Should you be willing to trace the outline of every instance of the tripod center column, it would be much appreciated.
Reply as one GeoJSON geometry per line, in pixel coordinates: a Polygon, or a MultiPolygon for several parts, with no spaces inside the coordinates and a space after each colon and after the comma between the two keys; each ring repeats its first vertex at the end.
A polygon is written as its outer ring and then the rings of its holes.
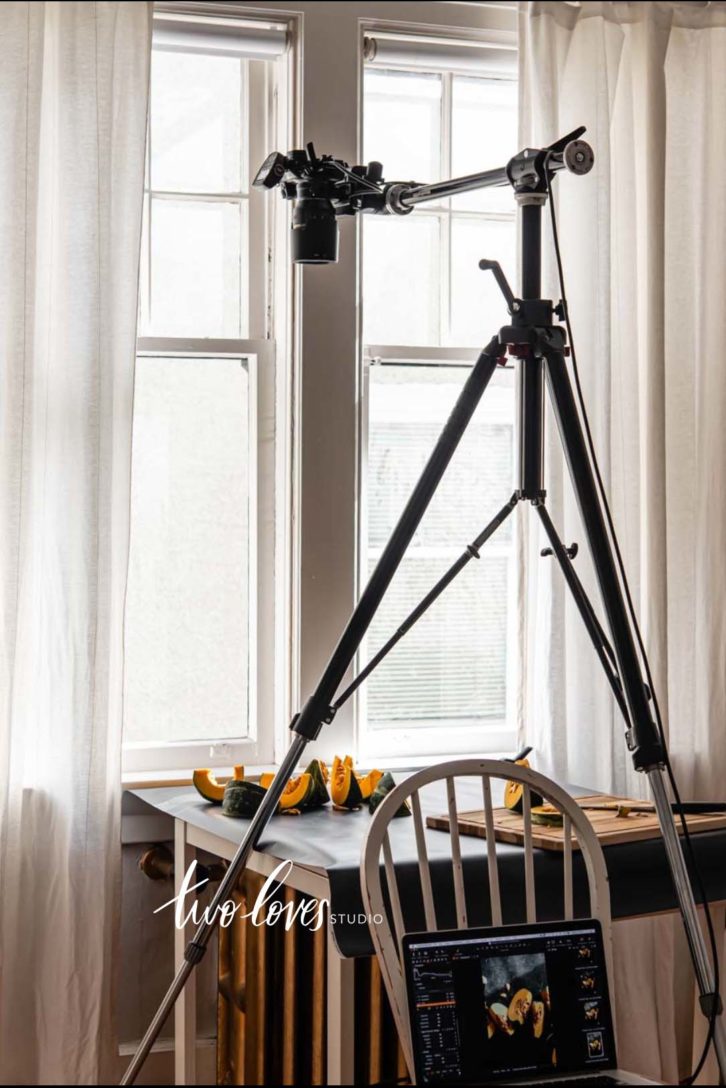
{"type": "MultiPolygon", "coordinates": [[[[544,394],[543,361],[530,349],[522,349],[519,365],[519,410],[520,424],[519,463],[520,489],[523,496],[532,500],[544,496],[544,394]]],[[[522,286],[521,297],[523,302],[541,299],[542,231],[542,208],[547,198],[545,193],[521,192],[516,195],[521,209],[521,266],[522,286]]]]}

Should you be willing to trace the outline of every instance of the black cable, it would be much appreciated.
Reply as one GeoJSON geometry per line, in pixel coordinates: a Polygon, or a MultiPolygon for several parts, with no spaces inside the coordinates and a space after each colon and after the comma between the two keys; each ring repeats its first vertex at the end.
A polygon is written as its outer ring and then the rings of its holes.
{"type": "Polygon", "coordinates": [[[608,499],[601,474],[580,379],[567,299],[555,208],[547,159],[544,165],[550,208],[552,232],[564,318],[568,336],[577,397],[593,469],[628,609],[652,699],[656,724],[663,751],[664,763],[674,800],[679,807],[679,816],[690,867],[704,911],[712,957],[715,999],[709,1013],[709,1026],[704,1046],[695,1070],[682,1083],[692,1085],[703,1068],[714,1038],[716,1019],[718,1012],[717,1003],[720,986],[718,950],[708,898],[697,861],[686,819],[680,808],[682,801],[668,751],[666,736],[650,665],[633,601],[608,499]]]}

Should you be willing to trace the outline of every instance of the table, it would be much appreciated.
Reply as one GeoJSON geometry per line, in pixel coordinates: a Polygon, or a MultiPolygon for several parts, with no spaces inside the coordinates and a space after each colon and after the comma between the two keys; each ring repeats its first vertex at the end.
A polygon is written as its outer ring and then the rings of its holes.
{"type": "MultiPolygon", "coordinates": [[[[327,1063],[329,1084],[353,1084],[353,1052],[341,1042],[354,1036],[354,958],[373,953],[366,923],[351,920],[363,911],[358,875],[361,849],[371,817],[365,808],[357,812],[338,812],[329,807],[297,817],[274,816],[250,859],[249,869],[267,877],[285,860],[292,863],[284,883],[308,897],[328,900],[338,923],[328,928],[327,1029],[327,1063]]],[[[231,861],[246,829],[247,821],[225,817],[219,807],[206,804],[191,786],[131,790],[140,801],[174,820],[175,893],[198,850],[231,861]]],[[[614,920],[676,911],[677,905],[660,839],[605,848],[614,920]]],[[[196,1038],[194,980],[192,976],[175,1009],[175,1071],[177,1084],[195,1084],[196,1038]]],[[[692,838],[711,903],[726,902],[726,830],[702,833],[692,838]]],[[[521,847],[499,844],[497,848],[503,902],[511,906],[506,921],[524,920],[524,882],[521,847]]],[[[562,917],[558,895],[562,885],[560,855],[538,850],[535,854],[536,886],[553,889],[537,910],[541,919],[562,917]]],[[[472,924],[487,924],[485,841],[465,836],[461,842],[466,880],[481,879],[483,915],[469,919],[472,924]]],[[[439,831],[427,831],[427,846],[436,893],[436,879],[450,863],[449,836],[439,831]]],[[[414,862],[416,854],[412,820],[399,819],[391,827],[397,839],[397,857],[414,862]]],[[[478,781],[459,780],[457,791],[460,810],[480,808],[478,781]]],[[[587,886],[583,868],[576,854],[573,874],[576,912],[587,913],[587,886]]],[[[424,814],[445,812],[445,796],[421,795],[424,814]]],[[[175,961],[178,968],[191,932],[175,931],[175,961]]],[[[416,905],[403,903],[407,929],[425,928],[416,920],[416,905]]],[[[575,795],[594,791],[570,788],[575,795]]]]}

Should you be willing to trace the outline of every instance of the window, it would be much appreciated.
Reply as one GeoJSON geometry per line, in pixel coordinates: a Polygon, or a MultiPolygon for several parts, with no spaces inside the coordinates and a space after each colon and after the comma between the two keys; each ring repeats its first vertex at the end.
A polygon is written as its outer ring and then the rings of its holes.
{"type": "MultiPolygon", "coordinates": [[[[506,319],[502,298],[491,276],[478,270],[481,257],[497,258],[513,283],[515,271],[515,206],[510,191],[490,189],[419,207],[410,216],[364,219],[362,297],[364,354],[364,505],[361,580],[373,569],[479,350],[506,319]]],[[[363,757],[491,751],[514,742],[515,631],[514,526],[511,520],[485,545],[480,560],[467,568],[370,677],[359,703],[359,747],[363,757]]],[[[516,82],[509,71],[495,77],[459,72],[453,63],[425,68],[420,49],[415,64],[378,62],[364,71],[364,158],[382,161],[386,180],[432,181],[477,172],[505,163],[517,149],[516,82]]],[[[514,481],[513,446],[514,392],[510,371],[495,374],[368,635],[361,664],[376,652],[510,496],[514,481]]]]}
{"type": "Polygon", "coordinates": [[[135,771],[273,759],[272,692],[261,689],[262,655],[274,656],[274,646],[263,641],[273,622],[274,557],[273,518],[260,516],[260,493],[269,501],[275,482],[274,428],[275,366],[268,253],[275,213],[249,183],[282,119],[286,32],[283,25],[156,15],[154,25],[133,435],[131,537],[125,644],[125,769],[135,771]]]}

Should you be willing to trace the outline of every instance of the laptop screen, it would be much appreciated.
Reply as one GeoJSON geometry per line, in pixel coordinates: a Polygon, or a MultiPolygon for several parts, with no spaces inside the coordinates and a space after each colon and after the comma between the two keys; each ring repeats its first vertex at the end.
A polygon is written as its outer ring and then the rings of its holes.
{"type": "Polygon", "coordinates": [[[418,1084],[485,1083],[491,1080],[542,1077],[553,1074],[593,1072],[617,1066],[601,930],[596,920],[407,935],[403,941],[414,1054],[418,1084]]]}

